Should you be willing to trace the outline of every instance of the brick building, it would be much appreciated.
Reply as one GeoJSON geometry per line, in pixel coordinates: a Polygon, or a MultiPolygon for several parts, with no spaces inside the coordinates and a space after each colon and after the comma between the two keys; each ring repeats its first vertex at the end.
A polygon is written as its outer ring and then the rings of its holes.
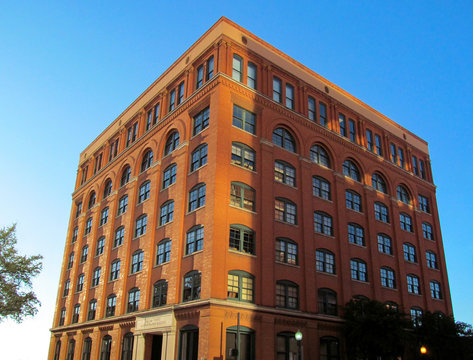
{"type": "Polygon", "coordinates": [[[344,359],[339,307],[354,297],[369,297],[403,309],[415,318],[425,310],[452,313],[450,295],[427,143],[351,95],[226,18],[221,18],[87,147],[80,156],[51,337],[49,359],[234,359],[238,327],[241,359],[292,359],[297,350],[294,332],[302,331],[305,359],[344,359]]]}

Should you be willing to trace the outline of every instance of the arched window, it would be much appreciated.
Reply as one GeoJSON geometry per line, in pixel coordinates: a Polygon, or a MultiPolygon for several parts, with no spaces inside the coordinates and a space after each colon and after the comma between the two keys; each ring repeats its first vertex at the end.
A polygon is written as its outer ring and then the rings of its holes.
{"type": "Polygon", "coordinates": [[[275,259],[280,262],[289,264],[298,265],[298,245],[293,240],[286,238],[276,238],[276,254],[275,259]]]}
{"type": "Polygon", "coordinates": [[[76,340],[72,339],[69,341],[67,355],[66,359],[68,360],[72,360],[74,359],[75,341],[76,340]]]}
{"type": "MultiPolygon", "coordinates": [[[[226,354],[234,354],[237,347],[237,333],[239,333],[239,351],[240,359],[251,360],[255,360],[255,332],[250,328],[244,326],[240,326],[237,330],[237,326],[233,326],[226,329],[226,354]]],[[[229,360],[233,360],[237,358],[231,355],[226,358],[229,360]]]]}
{"type": "Polygon", "coordinates": [[[153,307],[157,307],[161,306],[166,305],[167,301],[167,298],[168,284],[166,280],[159,280],[154,284],[153,289],[153,307]]]}
{"type": "Polygon", "coordinates": [[[82,360],[90,360],[91,358],[92,339],[89,337],[88,337],[84,339],[82,351],[82,360]]]}
{"type": "Polygon", "coordinates": [[[318,312],[322,314],[331,315],[337,315],[338,311],[337,306],[337,296],[336,292],[330,289],[326,288],[318,289],[318,312]]]}
{"type": "Polygon", "coordinates": [[[279,307],[291,309],[299,309],[298,290],[298,285],[291,281],[285,280],[281,280],[276,282],[276,306],[279,307]]]}
{"type": "Polygon", "coordinates": [[[181,328],[179,334],[179,340],[178,359],[183,360],[197,360],[198,358],[199,331],[199,328],[193,325],[188,325],[181,328]]]}
{"type": "Polygon", "coordinates": [[[297,342],[295,338],[295,334],[292,332],[281,332],[277,334],[276,345],[277,343],[277,359],[282,359],[286,360],[291,359],[296,359],[299,357],[298,348],[297,342]]]}
{"type": "Polygon", "coordinates": [[[179,144],[179,134],[177,131],[173,131],[168,137],[165,146],[164,152],[164,156],[168,155],[169,154],[176,149],[179,144]]]}
{"type": "Polygon", "coordinates": [[[101,349],[100,356],[100,360],[110,360],[111,348],[112,343],[112,339],[110,335],[105,335],[102,339],[101,349]]]}
{"type": "Polygon", "coordinates": [[[112,294],[107,297],[106,312],[106,317],[114,316],[115,314],[116,304],[117,298],[115,294],[112,294]]]}
{"type": "Polygon", "coordinates": [[[248,302],[254,302],[254,276],[246,272],[242,271],[231,271],[228,273],[227,284],[227,299],[248,302]]]}
{"type": "Polygon", "coordinates": [[[333,337],[321,337],[320,340],[320,360],[339,360],[340,358],[339,341],[337,338],[333,337]]]}
{"type": "Polygon", "coordinates": [[[293,152],[296,152],[296,146],[294,138],[289,131],[283,128],[279,127],[280,128],[276,128],[273,132],[272,138],[272,142],[276,145],[293,152]]]}
{"type": "Polygon", "coordinates": [[[320,145],[313,145],[310,150],[310,156],[312,161],[316,163],[325,167],[330,168],[331,166],[330,159],[327,151],[320,145]]]}
{"type": "Polygon", "coordinates": [[[134,338],[133,333],[129,332],[123,336],[122,347],[122,355],[121,360],[132,360],[133,354],[133,348],[134,338]]]}
{"type": "Polygon", "coordinates": [[[231,163],[254,171],[255,170],[255,151],[247,145],[237,142],[232,142],[232,146],[231,163]]]}
{"type": "Polygon", "coordinates": [[[333,224],[332,217],[328,214],[324,212],[320,211],[315,211],[314,214],[314,232],[322,234],[332,236],[333,234],[333,224]]]}
{"type": "Polygon", "coordinates": [[[130,166],[127,165],[123,170],[120,181],[120,186],[123,186],[129,182],[131,175],[131,170],[130,166]]]}
{"type": "Polygon", "coordinates": [[[88,209],[92,208],[93,204],[94,205],[96,201],[96,195],[95,191],[92,191],[92,192],[89,197],[88,205],[88,209]]]}
{"type": "Polygon", "coordinates": [[[376,190],[383,193],[387,194],[387,188],[386,183],[382,176],[376,173],[375,172],[372,176],[372,187],[376,190]]]}
{"type": "Polygon", "coordinates": [[[297,209],[296,204],[289,200],[284,198],[275,198],[275,219],[284,222],[291,224],[297,224],[297,209]]]}
{"type": "Polygon", "coordinates": [[[362,246],[365,246],[364,230],[363,227],[358,224],[354,223],[349,223],[348,226],[348,240],[350,243],[362,246]]]}
{"type": "Polygon", "coordinates": [[[53,360],[59,360],[60,358],[61,342],[59,339],[56,343],[55,349],[54,358],[53,360]]]}
{"type": "Polygon", "coordinates": [[[358,168],[353,161],[346,159],[348,160],[345,160],[342,167],[343,169],[343,174],[348,177],[356,181],[361,182],[361,176],[360,172],[358,168]]]}
{"type": "Polygon", "coordinates": [[[312,181],[312,183],[313,195],[321,198],[327,200],[331,200],[330,184],[327,180],[319,176],[313,176],[312,181]]]}
{"type": "Polygon", "coordinates": [[[398,200],[408,205],[412,204],[411,203],[411,198],[408,191],[403,185],[399,185],[397,188],[397,196],[398,200]]]}
{"type": "Polygon", "coordinates": [[[108,179],[105,184],[105,185],[103,193],[103,199],[107,198],[111,193],[112,191],[112,181],[109,179],[108,179]]]}
{"type": "Polygon", "coordinates": [[[159,265],[170,261],[171,247],[171,240],[167,238],[162,240],[158,243],[157,250],[156,264],[159,265]]]}
{"type": "Polygon", "coordinates": [[[231,189],[230,204],[233,206],[252,211],[255,211],[255,190],[247,185],[240,182],[231,182],[231,189]]]}
{"type": "Polygon", "coordinates": [[[396,283],[395,274],[393,269],[389,267],[381,267],[380,269],[380,273],[381,285],[384,287],[395,289],[396,287],[396,283]]]}
{"type": "Polygon", "coordinates": [[[362,260],[358,259],[351,259],[350,261],[351,277],[352,280],[356,280],[366,282],[368,281],[367,274],[367,267],[366,263],[362,260]]]}
{"type": "Polygon", "coordinates": [[[201,273],[195,270],[189,272],[184,276],[183,287],[183,302],[200,299],[201,291],[201,273]]]}
{"type": "Polygon", "coordinates": [[[251,254],[255,254],[255,240],[254,231],[246,226],[233,224],[230,226],[229,245],[229,249],[234,250],[241,252],[251,254]]]}
{"type": "Polygon", "coordinates": [[[138,311],[139,307],[140,291],[138,288],[132,288],[128,293],[127,311],[128,313],[136,311],[138,311]]]}
{"type": "Polygon", "coordinates": [[[317,249],[316,252],[316,269],[317,271],[331,274],[335,274],[335,258],[334,254],[330,251],[326,249],[317,249]]]}
{"type": "Polygon", "coordinates": [[[151,165],[153,161],[153,153],[151,150],[147,150],[143,156],[141,164],[141,172],[143,172],[148,169],[151,165]]]}

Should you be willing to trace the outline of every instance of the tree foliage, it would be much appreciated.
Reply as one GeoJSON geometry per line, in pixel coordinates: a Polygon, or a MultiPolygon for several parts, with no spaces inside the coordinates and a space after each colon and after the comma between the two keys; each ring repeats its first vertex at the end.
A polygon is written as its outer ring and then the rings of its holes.
{"type": "Polygon", "coordinates": [[[38,311],[37,307],[41,305],[32,289],[32,285],[31,278],[37,276],[42,269],[41,255],[29,256],[31,257],[19,255],[15,247],[17,243],[16,232],[16,225],[0,229],[0,321],[10,318],[20,323],[26,316],[34,316],[38,311]]]}
{"type": "Polygon", "coordinates": [[[345,336],[347,354],[349,359],[362,359],[375,360],[381,357],[383,359],[395,359],[403,354],[404,347],[407,340],[408,334],[405,329],[409,327],[411,323],[404,314],[377,301],[361,299],[353,299],[345,305],[343,318],[345,319],[343,331],[345,336]]]}

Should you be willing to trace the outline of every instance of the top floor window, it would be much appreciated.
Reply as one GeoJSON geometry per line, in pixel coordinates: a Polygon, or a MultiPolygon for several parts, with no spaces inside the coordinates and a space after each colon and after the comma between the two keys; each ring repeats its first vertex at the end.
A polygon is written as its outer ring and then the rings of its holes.
{"type": "Polygon", "coordinates": [[[346,176],[351,178],[356,181],[361,182],[361,177],[360,172],[357,166],[350,160],[345,160],[342,167],[343,169],[343,174],[346,176]]]}
{"type": "Polygon", "coordinates": [[[239,55],[235,54],[233,56],[232,74],[232,78],[237,81],[242,82],[243,78],[243,60],[239,55]]]}
{"type": "Polygon", "coordinates": [[[181,82],[178,86],[177,101],[178,106],[184,99],[184,82],[181,82]]]}
{"type": "Polygon", "coordinates": [[[233,125],[239,128],[252,134],[256,134],[256,118],[255,114],[251,113],[251,112],[236,105],[233,105],[233,125]]]}
{"type": "Polygon", "coordinates": [[[280,128],[276,128],[273,132],[272,138],[272,142],[278,146],[279,146],[293,152],[297,151],[296,150],[296,146],[295,141],[293,137],[290,133],[290,132],[283,128],[279,127],[280,128]]]}
{"type": "Polygon", "coordinates": [[[212,56],[210,56],[206,63],[206,81],[207,81],[213,77],[214,71],[214,57],[212,56]]]}
{"type": "Polygon", "coordinates": [[[204,66],[202,63],[197,69],[196,85],[196,89],[197,89],[203,85],[204,77],[204,66]]]}
{"type": "Polygon", "coordinates": [[[319,103],[319,117],[320,125],[326,127],[327,127],[328,123],[327,116],[327,107],[324,103],[320,102],[319,103]]]}
{"type": "Polygon", "coordinates": [[[282,83],[280,79],[276,77],[273,77],[273,100],[281,103],[282,101],[282,83]]]}
{"type": "Polygon", "coordinates": [[[308,115],[309,119],[315,122],[316,120],[316,101],[313,97],[309,96],[308,97],[308,115]]]}
{"type": "Polygon", "coordinates": [[[403,149],[399,147],[398,149],[399,159],[399,164],[404,170],[405,168],[405,160],[404,153],[403,149]]]}
{"type": "Polygon", "coordinates": [[[118,138],[114,141],[110,143],[109,158],[109,162],[114,158],[117,156],[118,152],[119,139],[118,138]]]}
{"type": "Polygon", "coordinates": [[[426,179],[426,173],[425,168],[424,161],[419,159],[419,170],[420,176],[422,179],[426,179]]]}
{"type": "Polygon", "coordinates": [[[292,85],[288,84],[286,84],[286,107],[291,108],[289,109],[294,109],[294,88],[292,85]]]}
{"type": "Polygon", "coordinates": [[[356,126],[355,120],[349,119],[349,136],[351,141],[355,143],[357,143],[356,126]]]}
{"type": "Polygon", "coordinates": [[[85,166],[82,168],[81,181],[80,183],[81,185],[85,183],[87,179],[88,167],[89,166],[85,166]]]}
{"type": "Polygon", "coordinates": [[[375,134],[375,141],[376,151],[377,155],[382,156],[383,156],[383,148],[381,138],[379,135],[375,134]]]}
{"type": "Polygon", "coordinates": [[[179,144],[179,134],[177,131],[173,131],[168,137],[165,146],[164,154],[165,156],[169,154],[176,149],[179,144]]]}
{"type": "Polygon", "coordinates": [[[154,107],[154,112],[153,125],[157,123],[159,118],[160,107],[160,103],[157,103],[154,107]]]}
{"type": "Polygon", "coordinates": [[[169,99],[169,111],[172,111],[175,107],[176,90],[174,89],[170,92],[169,99]]]}
{"type": "Polygon", "coordinates": [[[374,148],[373,143],[373,134],[371,130],[367,129],[366,132],[367,149],[372,152],[373,152],[374,148]]]}
{"type": "Polygon", "coordinates": [[[252,88],[255,89],[257,88],[257,69],[256,65],[250,62],[248,62],[247,71],[247,85],[252,88]]]}
{"type": "Polygon", "coordinates": [[[397,156],[396,145],[392,143],[390,144],[391,148],[391,159],[392,163],[397,165],[398,163],[397,156]]]}
{"type": "Polygon", "coordinates": [[[347,137],[346,119],[345,115],[339,113],[339,121],[340,135],[346,137],[347,137]]]}
{"type": "Polygon", "coordinates": [[[193,121],[194,119],[193,130],[193,136],[194,136],[199,133],[203,130],[208,127],[209,123],[209,107],[206,107],[205,109],[201,111],[196,115],[194,116],[193,121]]]}
{"type": "Polygon", "coordinates": [[[126,147],[127,147],[136,140],[138,128],[138,124],[136,121],[133,125],[128,128],[127,132],[127,136],[126,147]]]}

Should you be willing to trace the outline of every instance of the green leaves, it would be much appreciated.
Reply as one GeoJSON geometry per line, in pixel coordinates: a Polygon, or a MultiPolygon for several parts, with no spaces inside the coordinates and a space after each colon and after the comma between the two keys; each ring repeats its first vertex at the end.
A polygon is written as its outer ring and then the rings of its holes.
{"type": "Polygon", "coordinates": [[[0,321],[10,318],[20,323],[26,316],[33,316],[38,312],[37,308],[41,304],[31,289],[32,285],[31,278],[36,276],[42,271],[41,255],[31,256],[30,257],[19,255],[15,247],[17,243],[16,234],[16,225],[0,229],[0,321]]]}

